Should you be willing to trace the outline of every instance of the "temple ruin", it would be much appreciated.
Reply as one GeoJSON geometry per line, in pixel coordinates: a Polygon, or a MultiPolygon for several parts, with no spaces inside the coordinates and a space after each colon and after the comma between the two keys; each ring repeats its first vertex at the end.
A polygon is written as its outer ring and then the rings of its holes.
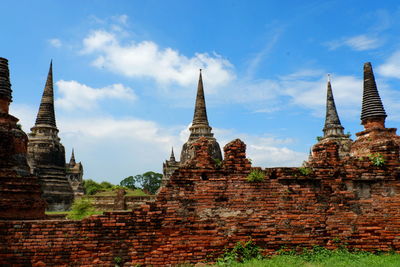
{"type": "Polygon", "coordinates": [[[76,162],[75,158],[74,149],[73,149],[69,163],[66,164],[66,176],[69,182],[75,197],[80,197],[84,195],[83,182],[83,166],[81,162],[76,162]]]}
{"type": "Polygon", "coordinates": [[[53,71],[51,62],[38,113],[35,124],[31,129],[31,133],[29,133],[28,152],[28,160],[32,173],[38,177],[42,188],[43,194],[42,196],[48,204],[47,210],[52,211],[64,211],[69,209],[72,204],[74,197],[74,193],[67,177],[64,146],[62,145],[58,136],[59,131],[56,124],[54,105],[53,71]]]}
{"type": "MultiPolygon", "coordinates": [[[[349,155],[352,142],[350,138],[350,134],[344,134],[344,128],[341,124],[336,107],[333,94],[330,76],[328,76],[327,89],[326,111],[325,122],[323,130],[323,136],[319,138],[318,143],[314,146],[318,146],[327,142],[332,142],[332,141],[337,143],[339,148],[339,157],[342,158],[349,155]]],[[[309,160],[312,160],[312,154],[311,154],[309,160]]]]}
{"type": "Polygon", "coordinates": [[[46,217],[44,213],[46,204],[41,198],[41,191],[38,178],[31,174],[27,160],[27,146],[28,138],[17,123],[18,119],[9,114],[9,106],[12,101],[12,93],[9,73],[8,60],[0,57],[0,220],[5,219],[38,219],[46,217]]]}
{"type": "Polygon", "coordinates": [[[190,145],[197,141],[201,137],[205,137],[209,141],[211,145],[209,148],[213,159],[217,162],[222,162],[222,157],[221,150],[219,144],[214,137],[214,135],[208,121],[206,106],[203,83],[201,68],[200,70],[194,111],[193,120],[191,126],[189,129],[190,133],[188,141],[184,144],[182,148],[180,157],[180,161],[176,161],[172,150],[170,160],[167,160],[163,165],[163,184],[167,181],[171,174],[180,166],[182,166],[188,162],[194,156],[194,152],[190,145]]]}
{"type": "MultiPolygon", "coordinates": [[[[261,248],[263,254],[270,255],[281,249],[295,249],[310,248],[317,245],[332,249],[345,246],[350,249],[373,251],[400,251],[400,153],[399,138],[395,128],[385,128],[386,113],[379,95],[370,63],[365,63],[364,69],[363,106],[361,120],[364,130],[356,134],[357,138],[348,148],[349,138],[343,131],[334,102],[330,80],[327,89],[327,114],[325,119],[324,136],[312,148],[311,156],[305,167],[295,168],[267,168],[253,167],[246,155],[246,144],[237,138],[224,146],[224,159],[220,162],[216,161],[215,144],[206,116],[203,90],[200,76],[194,117],[203,119],[193,121],[191,138],[186,144],[187,157],[184,163],[179,164],[159,191],[154,201],[145,203],[128,211],[105,212],[79,221],[65,220],[25,220],[24,214],[8,218],[3,216],[0,221],[0,265],[42,266],[83,265],[91,266],[96,265],[111,266],[117,264],[127,266],[164,266],[212,261],[237,243],[251,240],[261,248]],[[255,171],[263,173],[265,178],[259,181],[249,181],[249,174],[255,171]],[[202,132],[205,136],[195,135],[202,132]]],[[[1,118],[7,118],[7,124],[0,120],[0,136],[13,136],[1,145],[0,156],[0,190],[13,181],[33,181],[23,160],[23,145],[24,135],[15,124],[16,120],[5,112],[10,100],[10,90],[5,91],[0,83],[1,118]],[[20,170],[27,178],[18,176],[20,170]],[[11,172],[7,179],[4,170],[11,172]]],[[[0,198],[0,205],[14,202],[18,210],[21,204],[17,195],[18,190],[9,190],[9,200],[0,198]]],[[[28,189],[32,199],[39,196],[37,185],[36,190],[28,189]]],[[[43,212],[44,208],[35,201],[32,210],[43,212]]],[[[1,70],[5,62],[0,60],[0,78],[5,75],[1,70]]],[[[176,160],[172,152],[169,162],[175,164],[176,160]]]]}

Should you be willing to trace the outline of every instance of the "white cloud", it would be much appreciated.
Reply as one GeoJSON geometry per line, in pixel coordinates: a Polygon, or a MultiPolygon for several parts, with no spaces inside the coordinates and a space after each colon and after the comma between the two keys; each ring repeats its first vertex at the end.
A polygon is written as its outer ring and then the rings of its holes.
{"type": "Polygon", "coordinates": [[[60,39],[54,38],[49,40],[48,40],[51,46],[52,45],[54,47],[58,48],[62,46],[62,41],[60,39]]]}
{"type": "Polygon", "coordinates": [[[93,88],[75,81],[67,81],[61,80],[56,83],[60,97],[56,101],[56,105],[62,108],[69,109],[78,108],[87,110],[96,107],[99,100],[112,98],[115,99],[123,99],[134,100],[136,97],[132,89],[121,84],[115,84],[101,88],[93,88]]]}
{"type": "Polygon", "coordinates": [[[120,24],[125,25],[127,24],[128,20],[129,17],[125,14],[121,14],[123,15],[118,15],[113,17],[113,18],[116,22],[120,24]]]}
{"type": "Polygon", "coordinates": [[[22,125],[22,129],[27,133],[30,132],[30,128],[34,125],[36,117],[39,107],[36,109],[31,106],[23,104],[12,103],[10,106],[10,110],[9,113],[19,119],[19,123],[22,125]]]}
{"type": "Polygon", "coordinates": [[[397,51],[391,55],[386,61],[384,64],[380,65],[377,69],[377,71],[380,75],[393,78],[400,79],[400,51],[397,51]]]}
{"type": "MultiPolygon", "coordinates": [[[[283,80],[281,83],[282,91],[291,97],[293,103],[314,110],[315,115],[325,116],[324,109],[326,102],[326,96],[327,84],[326,79],[323,77],[309,81],[301,80],[283,80]]],[[[339,111],[348,110],[358,110],[361,103],[362,85],[362,80],[352,76],[334,76],[331,82],[336,105],[340,107],[339,111]]]]}
{"type": "Polygon", "coordinates": [[[132,41],[127,44],[122,44],[115,33],[103,30],[97,30],[88,35],[83,41],[83,48],[82,53],[93,55],[97,58],[91,63],[98,68],[104,68],[116,73],[129,77],[136,77],[151,78],[162,84],[176,83],[182,86],[192,85],[196,82],[199,68],[204,69],[208,77],[208,86],[213,87],[225,84],[234,79],[234,75],[231,70],[232,66],[230,62],[219,55],[215,53],[211,55],[207,53],[197,53],[192,57],[188,57],[171,48],[160,48],[156,43],[149,41],[136,42],[132,41]]]}
{"type": "Polygon", "coordinates": [[[357,35],[352,37],[344,38],[341,39],[328,42],[325,44],[330,48],[328,49],[334,50],[341,47],[346,46],[356,51],[363,51],[375,49],[379,47],[384,43],[381,39],[375,37],[369,36],[365,34],[360,34],[362,35],[357,35]]]}
{"type": "MultiPolygon", "coordinates": [[[[320,117],[325,115],[325,111],[327,82],[323,70],[314,70],[306,69],[274,79],[239,81],[233,85],[219,90],[217,96],[221,101],[225,101],[229,103],[251,104],[251,108],[254,112],[271,113],[298,106],[312,110],[313,115],[320,117]]],[[[332,84],[334,97],[340,114],[349,117],[353,117],[358,114],[361,103],[362,85],[362,80],[353,76],[332,75],[332,84]]]]}

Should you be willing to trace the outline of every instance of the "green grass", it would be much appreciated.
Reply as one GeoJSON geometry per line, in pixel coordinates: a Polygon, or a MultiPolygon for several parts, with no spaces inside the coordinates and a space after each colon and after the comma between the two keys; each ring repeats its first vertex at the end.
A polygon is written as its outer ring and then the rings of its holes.
{"type": "MultiPolygon", "coordinates": [[[[148,196],[147,194],[140,189],[136,189],[132,190],[133,189],[129,189],[127,190],[126,191],[126,196],[148,196]]],[[[94,196],[116,196],[117,192],[115,191],[111,191],[112,190],[108,191],[104,191],[96,193],[94,196]]]]}
{"type": "Polygon", "coordinates": [[[360,267],[396,267],[400,266],[400,255],[375,255],[364,255],[363,256],[357,255],[343,255],[331,256],[319,261],[306,260],[299,256],[287,255],[283,255],[275,256],[269,259],[259,260],[251,260],[244,263],[232,263],[228,265],[234,267],[292,267],[360,267]]]}
{"type": "Polygon", "coordinates": [[[400,254],[389,253],[383,254],[375,254],[367,252],[350,252],[345,249],[334,250],[330,250],[320,247],[316,247],[311,250],[305,250],[302,254],[297,254],[294,252],[285,252],[278,255],[263,259],[253,259],[240,263],[236,262],[224,263],[217,263],[215,266],[246,267],[382,267],[380,266],[389,267],[395,267],[400,266],[400,254]]]}
{"type": "Polygon", "coordinates": [[[128,190],[126,196],[150,196],[144,192],[140,189],[136,189],[134,190],[128,190]]]}

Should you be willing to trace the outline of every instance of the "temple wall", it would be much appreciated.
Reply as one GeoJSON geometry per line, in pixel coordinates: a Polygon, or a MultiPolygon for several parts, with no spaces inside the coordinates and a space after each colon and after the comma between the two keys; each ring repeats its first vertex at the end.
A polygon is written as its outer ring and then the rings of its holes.
{"type": "Polygon", "coordinates": [[[117,206],[118,202],[123,202],[120,204],[123,208],[121,209],[131,209],[139,205],[144,204],[149,201],[153,201],[155,197],[153,196],[121,196],[123,197],[119,198],[116,196],[91,196],[90,198],[92,201],[95,207],[100,210],[107,210],[109,211],[117,209],[116,205],[117,206]]]}
{"type": "Polygon", "coordinates": [[[23,264],[40,266],[87,265],[103,264],[109,267],[121,259],[125,267],[137,264],[165,266],[169,264],[190,263],[215,259],[227,247],[233,247],[237,241],[246,241],[251,239],[267,253],[271,253],[283,247],[292,248],[318,245],[334,248],[342,245],[363,250],[392,250],[400,252],[400,177],[398,157],[390,157],[394,149],[398,151],[396,144],[386,144],[386,150],[381,152],[386,159],[385,166],[375,166],[370,159],[349,157],[339,161],[337,144],[329,143],[313,148],[314,159],[307,170],[303,168],[272,168],[263,170],[267,177],[261,182],[249,182],[246,178],[252,169],[245,153],[245,145],[238,139],[225,146],[225,159],[222,166],[216,166],[207,152],[207,141],[201,139],[196,145],[196,158],[175,172],[166,186],[159,191],[155,202],[149,202],[128,212],[109,212],[79,221],[58,220],[14,221],[0,221],[0,240],[0,264],[23,264]]]}

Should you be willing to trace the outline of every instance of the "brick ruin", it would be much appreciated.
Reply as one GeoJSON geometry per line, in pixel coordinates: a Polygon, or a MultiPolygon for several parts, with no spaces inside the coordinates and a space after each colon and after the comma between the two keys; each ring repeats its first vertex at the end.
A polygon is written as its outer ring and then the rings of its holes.
{"type": "Polygon", "coordinates": [[[191,145],[195,142],[201,137],[205,137],[209,141],[211,145],[209,148],[213,159],[217,162],[222,162],[222,156],[220,146],[214,137],[214,135],[208,121],[204,91],[201,69],[200,70],[199,79],[198,83],[197,92],[195,103],[194,115],[191,127],[189,129],[190,133],[189,138],[187,142],[183,144],[180,157],[180,161],[176,161],[174,156],[173,149],[171,153],[170,160],[166,160],[163,166],[163,175],[162,184],[166,184],[170,176],[179,166],[183,165],[188,161],[194,157],[194,153],[193,149],[191,145]]]}
{"type": "Polygon", "coordinates": [[[73,149],[69,163],[66,164],[66,177],[69,182],[75,197],[80,197],[84,195],[83,182],[83,166],[81,162],[76,162],[74,153],[74,149],[73,149]]]}
{"type": "MultiPolygon", "coordinates": [[[[236,242],[252,239],[268,255],[283,247],[292,248],[320,245],[333,249],[345,244],[350,249],[394,251],[400,252],[400,166],[398,137],[395,129],[385,128],[386,115],[377,90],[370,64],[364,66],[364,91],[362,120],[365,130],[357,134],[357,140],[351,143],[350,149],[341,148],[344,138],[336,110],[333,114],[331,102],[325,125],[324,138],[313,146],[311,156],[305,167],[297,168],[253,168],[246,156],[246,144],[239,139],[233,140],[224,147],[224,159],[220,162],[215,161],[213,152],[214,142],[207,137],[201,136],[188,145],[193,156],[178,167],[159,191],[154,202],[149,202],[129,211],[119,212],[108,212],[78,221],[56,220],[2,220],[0,224],[0,265],[14,264],[40,266],[95,265],[112,265],[121,260],[124,266],[146,265],[161,266],[200,262],[214,259],[223,252],[224,248],[233,247],[236,242]],[[260,170],[266,175],[263,182],[249,182],[246,177],[254,170],[260,170]],[[382,164],[374,160],[378,157],[384,159],[382,164]]],[[[328,100],[334,103],[332,89],[328,83],[328,100]]]]}
{"type": "Polygon", "coordinates": [[[9,106],[12,99],[12,94],[10,79],[9,75],[8,60],[0,57],[0,219],[37,219],[44,218],[45,203],[41,198],[41,192],[39,182],[37,177],[30,174],[30,169],[27,162],[27,144],[28,140],[27,136],[21,129],[19,125],[17,125],[18,119],[9,114],[9,106]]]}
{"type": "Polygon", "coordinates": [[[47,203],[47,210],[52,211],[64,211],[69,209],[74,199],[74,196],[79,196],[83,195],[82,181],[83,169],[81,163],[76,164],[74,157],[72,162],[66,165],[65,154],[65,149],[58,136],[59,131],[56,125],[56,120],[54,106],[53,70],[51,62],[36,121],[29,134],[28,151],[28,160],[32,173],[39,177],[40,184],[43,192],[42,196],[47,203]]]}

